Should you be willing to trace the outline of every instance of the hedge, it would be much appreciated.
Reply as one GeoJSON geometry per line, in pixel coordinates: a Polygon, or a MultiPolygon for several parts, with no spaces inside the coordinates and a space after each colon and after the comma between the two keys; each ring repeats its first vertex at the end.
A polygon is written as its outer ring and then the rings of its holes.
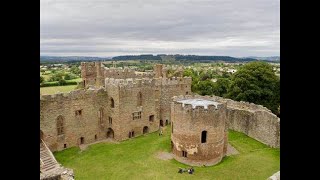
{"type": "MultiPolygon", "coordinates": [[[[59,82],[57,81],[53,81],[55,82],[45,82],[40,84],[40,87],[47,87],[56,86],[60,86],[59,82]]],[[[78,83],[74,81],[66,81],[66,84],[63,86],[70,85],[77,85],[78,83]]]]}

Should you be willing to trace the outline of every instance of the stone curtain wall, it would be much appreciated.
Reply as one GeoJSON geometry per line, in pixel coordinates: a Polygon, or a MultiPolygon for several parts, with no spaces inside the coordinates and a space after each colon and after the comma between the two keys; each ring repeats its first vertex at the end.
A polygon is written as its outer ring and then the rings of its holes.
{"type": "Polygon", "coordinates": [[[252,104],[254,103],[242,102],[234,101],[230,99],[225,99],[217,96],[213,96],[213,98],[219,101],[227,103],[228,128],[237,131],[244,133],[249,136],[263,143],[272,147],[280,148],[280,119],[268,109],[260,105],[252,104]]]}

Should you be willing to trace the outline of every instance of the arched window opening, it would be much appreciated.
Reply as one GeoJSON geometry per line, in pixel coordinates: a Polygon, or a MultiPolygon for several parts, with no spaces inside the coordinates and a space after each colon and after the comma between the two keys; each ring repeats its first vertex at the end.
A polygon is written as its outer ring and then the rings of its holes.
{"type": "Polygon", "coordinates": [[[142,94],[140,91],[137,96],[137,106],[142,106],[142,94]]]}
{"type": "Polygon", "coordinates": [[[149,132],[149,130],[148,126],[145,126],[143,129],[143,134],[145,134],[149,132]]]}
{"type": "Polygon", "coordinates": [[[99,124],[101,125],[105,124],[103,122],[103,115],[104,117],[103,113],[104,115],[104,110],[105,109],[101,108],[99,110],[99,124]]]}
{"type": "Polygon", "coordinates": [[[112,97],[110,100],[110,107],[113,108],[115,107],[114,99],[112,97]]]}
{"type": "Polygon", "coordinates": [[[187,158],[187,152],[186,151],[182,151],[182,156],[186,158],[187,158]]]}
{"type": "Polygon", "coordinates": [[[207,139],[207,131],[202,131],[201,138],[201,143],[206,143],[207,139]]]}
{"type": "Polygon", "coordinates": [[[64,118],[62,116],[58,116],[56,124],[57,130],[57,134],[59,135],[63,135],[64,133],[64,118]]]}
{"type": "Polygon", "coordinates": [[[108,128],[107,132],[106,136],[107,134],[107,138],[114,138],[114,132],[112,128],[108,128]]]}

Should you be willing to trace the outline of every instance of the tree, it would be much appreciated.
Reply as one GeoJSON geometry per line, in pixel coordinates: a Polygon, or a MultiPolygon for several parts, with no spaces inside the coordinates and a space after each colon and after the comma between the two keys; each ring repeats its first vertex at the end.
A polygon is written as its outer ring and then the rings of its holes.
{"type": "Polygon", "coordinates": [[[62,76],[61,74],[53,74],[51,77],[50,75],[49,82],[58,81],[64,78],[62,76]]]}
{"type": "Polygon", "coordinates": [[[40,83],[44,82],[44,77],[42,76],[40,76],[40,83]]]}
{"type": "Polygon", "coordinates": [[[254,103],[262,105],[270,109],[273,113],[277,114],[280,103],[280,79],[275,74],[273,70],[272,66],[267,63],[259,61],[260,62],[253,62],[246,64],[239,68],[239,70],[231,76],[231,81],[230,85],[228,89],[227,97],[234,100],[239,101],[245,101],[254,103]]]}
{"type": "Polygon", "coordinates": [[[231,81],[227,78],[221,78],[217,80],[213,85],[213,94],[217,96],[225,97],[227,94],[229,86],[231,81]]]}
{"type": "Polygon", "coordinates": [[[71,78],[70,74],[66,74],[64,77],[65,80],[71,80],[71,78]]]}
{"type": "Polygon", "coordinates": [[[71,72],[74,74],[79,76],[81,74],[81,70],[78,68],[80,67],[78,67],[74,65],[74,67],[73,65],[70,69],[70,73],[71,72]]]}
{"type": "Polygon", "coordinates": [[[66,81],[64,79],[60,79],[59,82],[60,87],[61,86],[66,85],[66,81]]]}
{"type": "Polygon", "coordinates": [[[75,74],[69,73],[65,75],[64,78],[66,80],[70,80],[78,78],[77,77],[75,74]]]}
{"type": "Polygon", "coordinates": [[[209,80],[204,80],[206,81],[199,81],[196,87],[197,87],[197,88],[196,92],[201,95],[211,95],[213,94],[213,90],[214,82],[213,82],[209,80]]]}

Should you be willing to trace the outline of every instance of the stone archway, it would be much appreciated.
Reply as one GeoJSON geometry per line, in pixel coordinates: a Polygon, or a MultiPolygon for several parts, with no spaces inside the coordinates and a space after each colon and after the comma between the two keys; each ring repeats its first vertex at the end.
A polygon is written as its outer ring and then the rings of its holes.
{"type": "Polygon", "coordinates": [[[114,138],[114,132],[112,128],[108,128],[108,129],[106,134],[107,138],[114,138]]]}
{"type": "Polygon", "coordinates": [[[84,137],[80,137],[80,145],[85,143],[85,141],[84,137]]]}
{"type": "Polygon", "coordinates": [[[149,132],[149,130],[148,126],[145,126],[143,129],[143,134],[145,134],[149,132]]]}
{"type": "Polygon", "coordinates": [[[163,127],[163,120],[160,120],[160,126],[163,127]]]}

